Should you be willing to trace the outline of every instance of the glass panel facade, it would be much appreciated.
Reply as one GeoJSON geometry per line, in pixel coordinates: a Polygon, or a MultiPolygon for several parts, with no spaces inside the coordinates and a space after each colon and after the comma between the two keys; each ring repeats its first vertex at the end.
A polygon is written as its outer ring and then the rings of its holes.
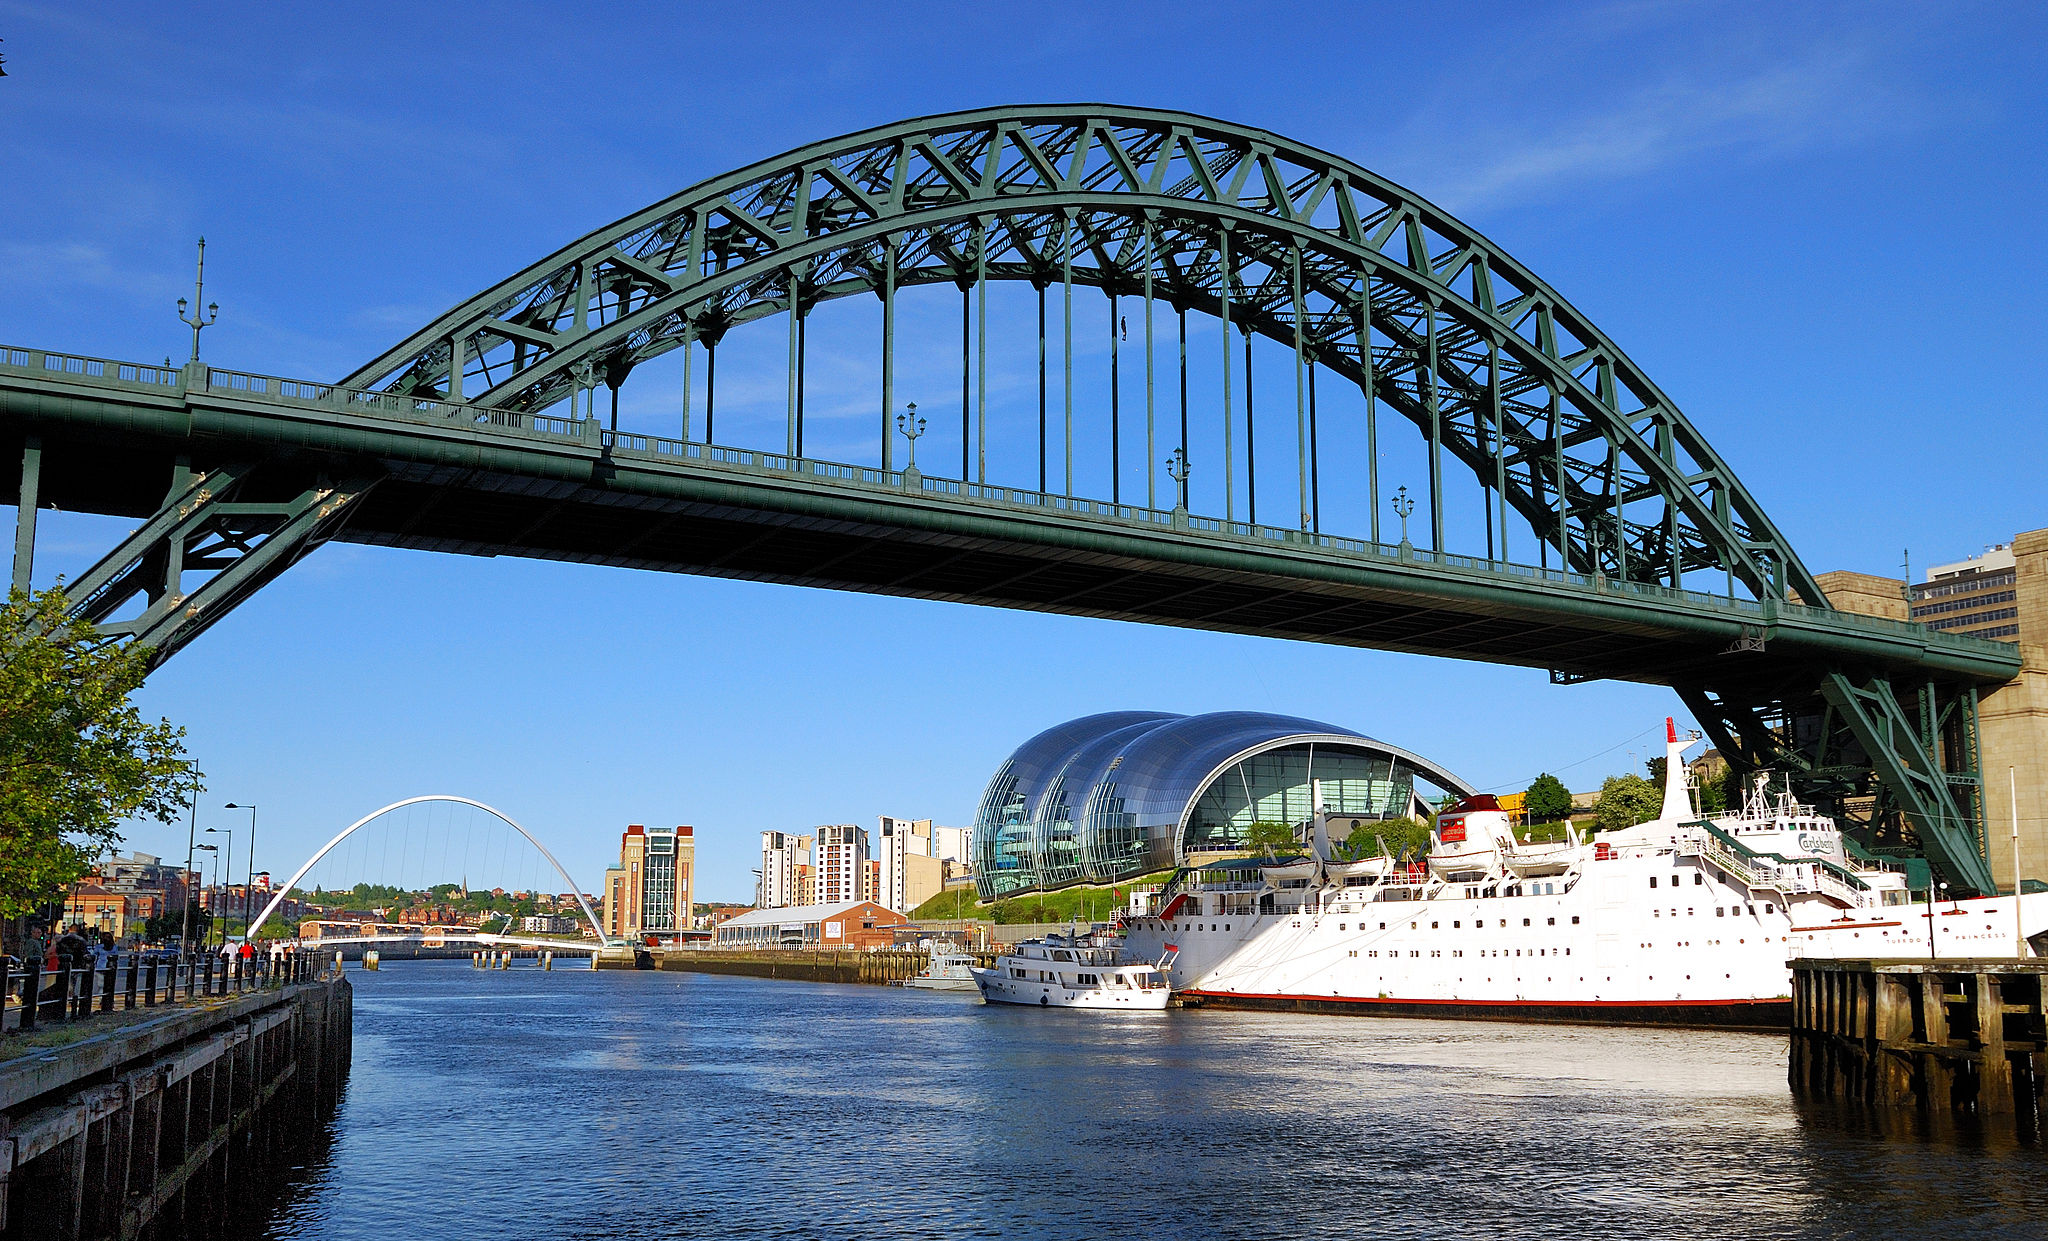
{"type": "Polygon", "coordinates": [[[1105,882],[1170,868],[1193,852],[1241,849],[1252,823],[1263,819],[1296,825],[1310,817],[1310,778],[1321,781],[1328,811],[1380,819],[1408,813],[1417,777],[1445,791],[1470,791],[1438,767],[1352,731],[1298,718],[1245,711],[1182,716],[1130,712],[1087,717],[1034,736],[1002,765],[985,793],[975,829],[977,880],[983,899],[1084,881],[1105,882]]]}
{"type": "MultiPolygon", "coordinates": [[[[1130,711],[1106,713],[1070,721],[1035,735],[1006,760],[988,786],[976,817],[973,845],[976,880],[983,899],[991,899],[1044,885],[1042,859],[1050,830],[1041,826],[1041,811],[1060,821],[1066,813],[1057,796],[1049,800],[1046,795],[1079,749],[1108,735],[1137,726],[1178,718],[1167,713],[1130,711]]],[[[1058,866],[1063,873],[1073,873],[1075,866],[1069,861],[1058,866]]],[[[1061,829],[1059,835],[1071,837],[1071,829],[1061,829]]]]}
{"type": "Polygon", "coordinates": [[[1300,825],[1312,815],[1311,779],[1320,781],[1326,812],[1380,820],[1407,814],[1413,794],[1414,770],[1390,756],[1327,744],[1322,745],[1291,745],[1253,755],[1232,765],[1205,788],[1197,800],[1183,837],[1183,853],[1246,849],[1252,823],[1261,821],[1300,825]]]}

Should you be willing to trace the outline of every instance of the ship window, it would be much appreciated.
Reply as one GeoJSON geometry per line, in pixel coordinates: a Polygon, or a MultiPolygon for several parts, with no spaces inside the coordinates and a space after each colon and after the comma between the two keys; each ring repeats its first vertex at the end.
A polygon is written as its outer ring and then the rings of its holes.
{"type": "Polygon", "coordinates": [[[1439,929],[1440,924],[1434,920],[1432,923],[1432,929],[1439,929]]]}
{"type": "Polygon", "coordinates": [[[1704,881],[1704,877],[1702,873],[1695,872],[1694,877],[1694,882],[1696,886],[1703,885],[1704,881]]]}
{"type": "Polygon", "coordinates": [[[1765,907],[1765,913],[1768,915],[1774,913],[1774,906],[1768,902],[1765,907]]]}
{"type": "Polygon", "coordinates": [[[1572,925],[1577,925],[1581,922],[1579,916],[1573,916],[1571,920],[1572,925]]]}
{"type": "Polygon", "coordinates": [[[1719,917],[1725,916],[1724,909],[1723,907],[1716,907],[1716,916],[1719,917]]]}
{"type": "Polygon", "coordinates": [[[1456,920],[1455,919],[1453,925],[1454,929],[1459,929],[1461,926],[1461,922],[1456,920]]]}
{"type": "Polygon", "coordinates": [[[1378,925],[1378,929],[1384,931],[1386,928],[1386,923],[1382,921],[1378,925]]]}
{"type": "Polygon", "coordinates": [[[1649,879],[1649,887],[1653,889],[1658,886],[1658,881],[1656,876],[1651,876],[1649,879]]]}
{"type": "Polygon", "coordinates": [[[1531,925],[1531,920],[1527,918],[1523,918],[1523,925],[1526,927],[1531,925]]]}
{"type": "Polygon", "coordinates": [[[1549,917],[1551,918],[1547,918],[1547,925],[1555,926],[1556,921],[1554,917],[1549,917]]]}
{"type": "Polygon", "coordinates": [[[1507,920],[1503,918],[1499,920],[1499,924],[1502,928],[1507,926],[1507,920]]]}
{"type": "Polygon", "coordinates": [[[1340,922],[1339,929],[1340,931],[1344,931],[1348,929],[1348,925],[1340,922]]]}

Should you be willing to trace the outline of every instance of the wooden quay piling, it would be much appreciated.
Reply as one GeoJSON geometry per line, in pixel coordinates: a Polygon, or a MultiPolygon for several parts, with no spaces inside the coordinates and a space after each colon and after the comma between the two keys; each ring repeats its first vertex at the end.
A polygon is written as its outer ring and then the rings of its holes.
{"type": "Polygon", "coordinates": [[[186,1002],[100,1018],[107,1029],[72,1028],[84,1038],[43,1047],[36,1027],[0,1039],[0,1241],[89,1241],[100,1238],[170,1240],[259,1234],[260,1178],[289,1164],[314,1141],[337,1104],[350,1062],[351,988],[337,967],[317,969],[309,958],[243,993],[186,995],[186,1002]]]}
{"type": "Polygon", "coordinates": [[[1795,1094],[1812,1099],[1882,1108],[1913,1108],[1929,1112],[1974,1114],[1987,1120],[2010,1117],[2018,1135],[2032,1140],[2042,1131],[2044,1084],[2048,1084],[2048,1024],[2044,1024],[2043,987],[2048,961],[2029,959],[1970,959],[1794,960],[1789,1080],[1795,1094]]]}

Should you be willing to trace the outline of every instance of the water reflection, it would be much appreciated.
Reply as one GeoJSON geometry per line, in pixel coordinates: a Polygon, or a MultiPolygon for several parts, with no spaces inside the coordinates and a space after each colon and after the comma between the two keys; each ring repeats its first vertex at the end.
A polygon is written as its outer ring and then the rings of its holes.
{"type": "Polygon", "coordinates": [[[297,1178],[271,1236],[296,1238],[443,1237],[507,1228],[545,1237],[1251,1237],[1668,1235],[1674,1227],[1705,1237],[2038,1235],[2048,1204],[2038,1149],[1951,1127],[1915,1126],[1795,1106],[1786,1089],[1783,1039],[1749,1034],[1190,1012],[1103,1014],[980,1007],[971,997],[682,974],[476,972],[459,963],[405,963],[357,979],[357,1060],[328,1161],[297,1178]]]}

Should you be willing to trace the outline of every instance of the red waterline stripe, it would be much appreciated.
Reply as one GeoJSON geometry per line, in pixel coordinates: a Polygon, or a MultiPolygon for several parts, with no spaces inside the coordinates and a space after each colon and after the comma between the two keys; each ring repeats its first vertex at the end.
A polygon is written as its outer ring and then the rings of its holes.
{"type": "Polygon", "coordinates": [[[1842,922],[1805,927],[1796,927],[1790,928],[1793,933],[1822,931],[1853,930],[1903,926],[1901,922],[1891,921],[1889,922],[1846,923],[1842,922]]]}
{"type": "Polygon", "coordinates": [[[1223,999],[1240,998],[1297,1002],[1301,1001],[1376,1004],[1380,1003],[1453,1006],[1581,1008],[1609,1008],[1741,1006],[1790,1003],[1790,995],[1768,998],[1728,999],[1613,1001],[1411,999],[1395,997],[1356,997],[1276,994],[1199,990],[1188,990],[1180,994],[1223,999]]]}

